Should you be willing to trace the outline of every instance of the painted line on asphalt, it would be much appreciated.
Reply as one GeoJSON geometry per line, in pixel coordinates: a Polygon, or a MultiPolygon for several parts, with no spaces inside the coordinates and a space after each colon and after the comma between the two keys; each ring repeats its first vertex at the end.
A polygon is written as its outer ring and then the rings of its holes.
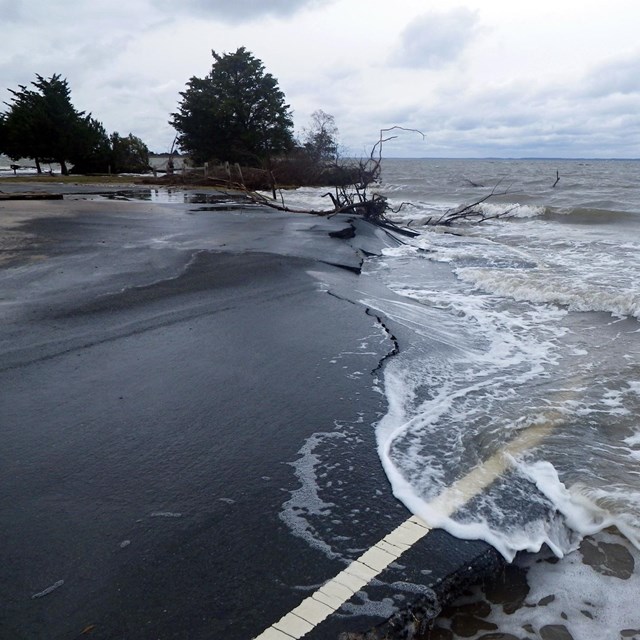
{"type": "MultiPolygon", "coordinates": [[[[253,640],[298,640],[310,632],[345,603],[417,542],[428,534],[432,528],[417,516],[413,515],[375,544],[295,608],[259,635],[253,640]]],[[[553,430],[560,416],[559,412],[548,411],[544,420],[526,429],[503,448],[445,490],[427,506],[431,509],[436,510],[445,516],[449,516],[496,480],[510,465],[512,457],[536,445],[553,430]]]]}
{"type": "Polygon", "coordinates": [[[258,636],[255,640],[288,640],[301,638],[338,609],[414,544],[428,533],[431,529],[414,515],[404,522],[354,561],[290,612],[258,636]]]}

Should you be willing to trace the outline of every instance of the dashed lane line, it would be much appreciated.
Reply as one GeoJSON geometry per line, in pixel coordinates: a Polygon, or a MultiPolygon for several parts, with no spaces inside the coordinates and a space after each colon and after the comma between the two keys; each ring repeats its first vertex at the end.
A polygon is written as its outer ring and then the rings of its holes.
{"type": "Polygon", "coordinates": [[[408,549],[430,531],[429,527],[415,516],[412,516],[355,560],[342,571],[268,629],[258,636],[255,640],[289,640],[302,638],[346,602],[408,549]]]}
{"type": "MultiPolygon", "coordinates": [[[[291,611],[253,640],[298,640],[307,634],[333,613],[417,542],[428,534],[432,528],[414,514],[360,556],[291,611]]],[[[436,510],[444,516],[449,516],[496,480],[510,465],[512,457],[536,445],[553,430],[561,414],[555,411],[548,411],[544,420],[526,429],[503,448],[445,490],[427,506],[431,509],[436,510]]]]}

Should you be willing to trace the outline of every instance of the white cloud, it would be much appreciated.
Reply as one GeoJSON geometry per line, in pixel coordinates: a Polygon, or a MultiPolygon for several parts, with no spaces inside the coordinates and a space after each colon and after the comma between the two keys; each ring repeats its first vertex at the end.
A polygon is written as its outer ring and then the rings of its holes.
{"type": "Polygon", "coordinates": [[[591,97],[609,95],[617,93],[624,94],[640,94],[640,50],[632,54],[605,61],[589,73],[585,79],[584,94],[591,97]]]}

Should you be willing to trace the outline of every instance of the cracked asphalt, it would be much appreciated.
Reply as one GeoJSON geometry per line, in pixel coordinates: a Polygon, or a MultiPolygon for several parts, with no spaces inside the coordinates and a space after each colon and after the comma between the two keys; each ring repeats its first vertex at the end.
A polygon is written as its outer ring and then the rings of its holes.
{"type": "MultiPolygon", "coordinates": [[[[259,210],[197,211],[190,205],[79,199],[56,202],[0,202],[0,229],[10,241],[1,246],[0,413],[0,525],[1,532],[0,637],[16,639],[131,638],[252,639],[410,515],[393,497],[376,454],[373,424],[384,414],[386,404],[377,379],[381,364],[403,344],[398,330],[351,300],[363,256],[393,242],[390,235],[356,220],[356,238],[329,237],[351,224],[343,215],[330,220],[259,210]],[[314,511],[314,498],[327,507],[314,511]]],[[[322,639],[371,628],[411,603],[432,608],[457,577],[496,561],[485,544],[458,540],[435,530],[308,637],[322,639]]]]}

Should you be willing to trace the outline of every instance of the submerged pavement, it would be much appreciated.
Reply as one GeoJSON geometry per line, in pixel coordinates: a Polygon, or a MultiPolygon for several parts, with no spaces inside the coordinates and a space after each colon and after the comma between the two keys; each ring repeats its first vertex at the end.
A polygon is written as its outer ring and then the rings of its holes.
{"type": "MultiPolygon", "coordinates": [[[[363,285],[356,274],[364,255],[396,242],[389,233],[343,216],[328,219],[266,211],[250,205],[241,207],[68,199],[59,202],[0,202],[2,232],[0,362],[0,529],[2,533],[0,588],[0,638],[204,638],[247,639],[261,635],[411,516],[392,494],[376,453],[374,424],[386,410],[380,388],[380,367],[403,339],[393,326],[359,304],[350,292],[363,285]],[[337,239],[328,234],[355,224],[355,238],[337,239]]],[[[433,530],[405,548],[323,621],[300,632],[311,638],[333,638],[350,631],[401,629],[422,613],[433,615],[449,590],[499,565],[497,554],[485,543],[455,539],[433,530]]],[[[296,637],[291,627],[264,637],[296,637]]]]}

